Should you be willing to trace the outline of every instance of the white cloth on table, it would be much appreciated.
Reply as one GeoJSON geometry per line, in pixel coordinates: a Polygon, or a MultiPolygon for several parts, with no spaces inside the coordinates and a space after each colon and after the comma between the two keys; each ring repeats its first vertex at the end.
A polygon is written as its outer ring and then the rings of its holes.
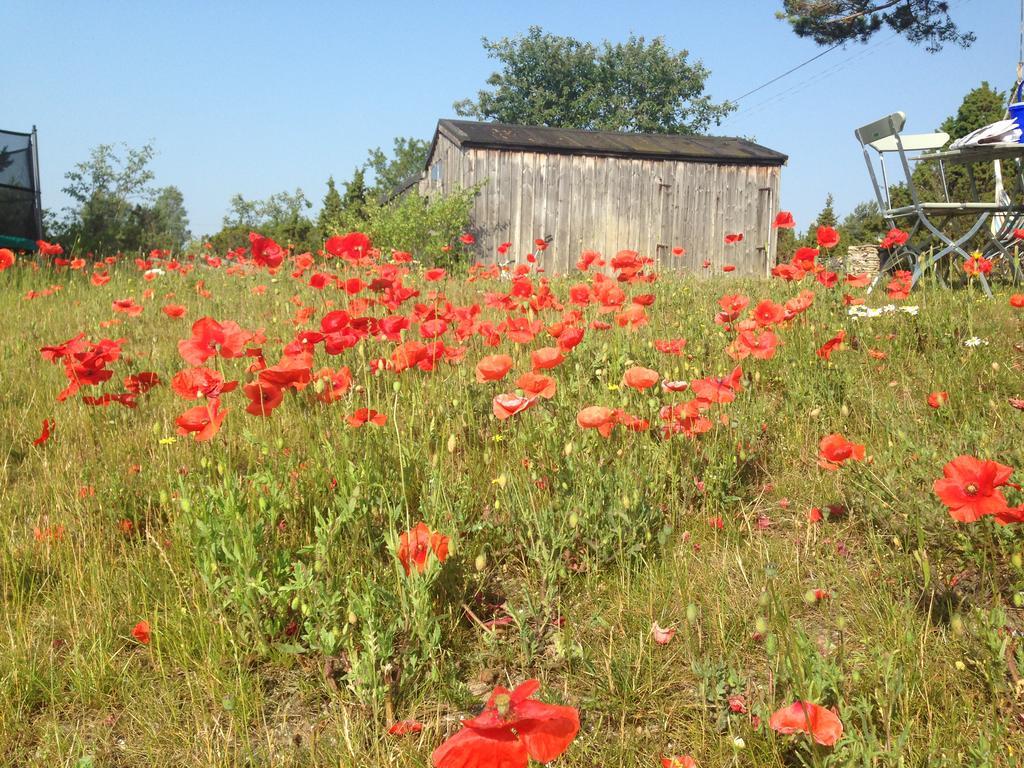
{"type": "Polygon", "coordinates": [[[1020,141],[1022,134],[1021,128],[1015,119],[1007,119],[990,124],[978,129],[955,141],[950,145],[950,149],[958,149],[963,147],[989,144],[994,143],[1011,143],[1020,141]]]}

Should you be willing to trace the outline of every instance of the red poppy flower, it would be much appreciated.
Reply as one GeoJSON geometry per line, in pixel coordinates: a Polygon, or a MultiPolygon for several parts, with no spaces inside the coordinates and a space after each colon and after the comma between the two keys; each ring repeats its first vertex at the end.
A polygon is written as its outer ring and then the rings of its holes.
{"type": "Polygon", "coordinates": [[[502,242],[497,248],[498,253],[503,256],[507,253],[511,246],[511,242],[502,242]]]}
{"type": "Polygon", "coordinates": [[[735,271],[736,267],[734,265],[730,264],[726,264],[722,266],[722,271],[728,273],[735,271]]]}
{"type": "Polygon", "coordinates": [[[211,317],[204,317],[199,319],[192,325],[190,338],[178,342],[179,353],[186,362],[194,366],[202,365],[208,358],[218,354],[224,358],[235,358],[243,356],[245,348],[251,341],[258,343],[259,334],[254,334],[246,331],[233,321],[218,322],[211,317]]]}
{"type": "Polygon", "coordinates": [[[338,235],[328,238],[325,244],[325,249],[330,255],[352,261],[359,261],[369,255],[372,246],[370,238],[366,234],[359,232],[352,232],[344,235],[338,235]]]}
{"type": "Polygon", "coordinates": [[[468,233],[464,233],[459,237],[460,241],[465,245],[471,245],[476,242],[474,234],[468,233]]]}
{"type": "Polygon", "coordinates": [[[401,720],[392,724],[388,729],[388,734],[399,736],[420,733],[423,728],[422,724],[414,720],[401,720]]]}
{"type": "Polygon", "coordinates": [[[510,356],[502,354],[486,356],[479,361],[475,369],[477,382],[482,383],[502,380],[513,367],[514,361],[510,356]]]}
{"type": "Polygon", "coordinates": [[[937,391],[929,394],[927,401],[929,406],[934,409],[940,408],[949,398],[948,393],[944,391],[937,391]]]}
{"type": "Polygon", "coordinates": [[[777,215],[772,225],[773,228],[777,228],[794,229],[796,225],[792,213],[787,211],[780,211],[777,215]]]}
{"type": "Polygon", "coordinates": [[[738,366],[726,377],[711,377],[693,381],[690,386],[696,396],[697,400],[707,403],[729,403],[735,400],[736,392],[742,389],[742,369],[738,366]]]}
{"type": "Polygon", "coordinates": [[[220,429],[224,419],[229,412],[228,408],[220,411],[220,403],[219,399],[212,399],[207,404],[197,406],[186,411],[176,419],[177,431],[181,436],[192,434],[196,441],[207,441],[213,438],[220,429]]]}
{"type": "Polygon", "coordinates": [[[5,248],[0,248],[0,271],[4,271],[14,265],[15,261],[15,256],[12,250],[5,248]]]}
{"type": "Polygon", "coordinates": [[[194,400],[204,397],[208,399],[218,399],[222,393],[233,391],[237,386],[237,381],[225,382],[223,375],[219,371],[206,367],[193,367],[178,372],[171,380],[171,389],[180,396],[188,400],[194,400]]]}
{"type": "Polygon", "coordinates": [[[552,369],[560,365],[565,359],[561,350],[556,347],[542,347],[532,352],[531,357],[532,367],[534,371],[552,369]]]}
{"type": "Polygon", "coordinates": [[[981,275],[987,275],[991,273],[993,267],[993,263],[990,259],[981,257],[979,253],[963,262],[963,269],[967,275],[973,277],[981,275]]]}
{"type": "Polygon", "coordinates": [[[845,339],[845,330],[840,330],[834,337],[824,343],[816,352],[817,356],[827,361],[830,360],[831,354],[842,346],[845,339]]]}
{"type": "Polygon", "coordinates": [[[655,642],[662,645],[668,644],[672,640],[676,633],[676,629],[674,627],[662,628],[657,621],[652,623],[652,635],[655,642]]]}
{"type": "Polygon", "coordinates": [[[413,528],[400,535],[397,556],[407,576],[411,574],[411,567],[415,566],[417,573],[421,574],[426,570],[429,553],[433,552],[439,563],[443,563],[448,556],[449,538],[438,532],[432,532],[424,522],[420,522],[413,528]]]}
{"type": "Polygon", "coordinates": [[[663,757],[661,761],[662,768],[698,768],[696,761],[690,755],[679,755],[681,756],[663,757]]]}
{"type": "Polygon", "coordinates": [[[815,742],[824,746],[833,746],[843,735],[843,726],[838,716],[830,710],[808,701],[798,701],[775,712],[771,717],[769,723],[771,728],[780,734],[808,733],[815,742]]]}
{"type": "Polygon", "coordinates": [[[833,227],[821,226],[817,230],[817,242],[820,247],[828,249],[836,247],[840,241],[840,237],[838,233],[833,227]]]}
{"type": "Polygon", "coordinates": [[[529,395],[521,397],[510,393],[504,393],[495,396],[492,401],[492,411],[495,417],[500,420],[505,420],[532,407],[537,402],[538,397],[534,395],[529,395]]]}
{"type": "Polygon", "coordinates": [[[577,415],[577,424],[584,429],[595,429],[604,437],[609,437],[616,422],[616,413],[614,409],[602,406],[590,406],[581,410],[577,415]]]}
{"type": "Polygon", "coordinates": [[[1010,296],[1009,302],[1012,307],[1017,308],[1024,308],[1024,294],[1014,294],[1010,296]]]}
{"type": "Polygon", "coordinates": [[[851,287],[867,287],[870,283],[872,279],[870,275],[865,273],[866,274],[848,274],[845,278],[845,283],[851,287]]]}
{"type": "Polygon", "coordinates": [[[162,307],[162,312],[170,318],[181,318],[186,314],[187,310],[185,306],[181,305],[169,304],[162,307]]]}
{"type": "Polygon", "coordinates": [[[1008,504],[999,487],[1008,484],[1014,468],[989,460],[982,460],[962,454],[943,467],[944,477],[936,480],[933,485],[933,490],[947,508],[951,517],[960,522],[967,523],[974,522],[987,515],[995,515],[1007,510],[1008,504]]]}
{"type": "Polygon", "coordinates": [[[566,750],[579,731],[579,716],[576,708],[548,704],[529,698],[541,687],[538,680],[527,680],[511,691],[499,686],[495,689],[482,713],[476,717],[462,722],[462,729],[435,750],[431,758],[434,768],[526,768],[531,758],[541,763],[552,762],[566,750]]]}
{"type": "Polygon", "coordinates": [[[132,317],[139,316],[143,311],[143,307],[134,303],[133,298],[114,300],[112,307],[115,313],[122,313],[132,317]]]}
{"type": "Polygon", "coordinates": [[[441,268],[428,269],[424,274],[424,278],[429,282],[435,282],[444,278],[446,274],[445,270],[441,268]]]}
{"type": "Polygon", "coordinates": [[[838,433],[833,433],[821,439],[819,446],[819,458],[818,465],[822,468],[832,471],[836,470],[849,460],[862,461],[865,456],[865,445],[849,442],[844,436],[838,433]]]}
{"type": "Polygon", "coordinates": [[[521,375],[516,381],[516,386],[522,390],[527,395],[533,397],[541,397],[545,399],[550,399],[555,395],[557,386],[555,379],[545,375],[532,372],[528,372],[521,375]]]}
{"type": "Polygon", "coordinates": [[[735,233],[733,234],[726,234],[724,240],[726,244],[732,244],[740,242],[743,240],[744,236],[742,233],[735,233]]]}
{"type": "Polygon", "coordinates": [[[634,366],[625,371],[622,382],[625,386],[642,391],[651,387],[658,383],[660,376],[658,372],[641,366],[634,366]]]}
{"type": "Polygon", "coordinates": [[[131,631],[131,634],[134,639],[141,644],[146,645],[150,644],[151,638],[151,630],[148,621],[142,620],[135,625],[131,631]]]}
{"type": "Polygon", "coordinates": [[[42,429],[41,434],[37,438],[33,440],[33,445],[38,446],[43,444],[50,438],[54,423],[48,419],[44,419],[42,423],[42,429]]]}
{"type": "Polygon", "coordinates": [[[59,256],[64,253],[62,246],[58,244],[51,244],[43,240],[38,240],[36,243],[39,250],[43,255],[54,256],[59,256]]]}
{"type": "Polygon", "coordinates": [[[686,252],[685,248],[678,246],[671,248],[673,256],[679,257],[684,256],[686,252]]]}
{"type": "Polygon", "coordinates": [[[759,326],[765,327],[782,322],[785,318],[786,314],[784,306],[768,300],[763,300],[753,309],[753,317],[759,326]]]}
{"type": "Polygon", "coordinates": [[[357,410],[345,420],[350,427],[357,428],[361,427],[365,424],[369,423],[376,426],[384,426],[387,421],[387,415],[368,408],[362,408],[357,410]]]}

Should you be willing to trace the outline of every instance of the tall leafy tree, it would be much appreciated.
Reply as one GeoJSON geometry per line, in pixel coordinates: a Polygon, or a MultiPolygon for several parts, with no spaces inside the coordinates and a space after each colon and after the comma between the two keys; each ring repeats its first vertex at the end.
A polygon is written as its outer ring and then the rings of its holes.
{"type": "Polygon", "coordinates": [[[924,43],[928,52],[937,52],[947,43],[968,47],[976,40],[974,33],[961,31],[950,15],[950,3],[943,0],[784,0],[783,9],[777,16],[788,21],[798,36],[812,38],[818,45],[831,46],[847,42],[865,42],[883,29],[889,29],[916,44],[924,43]]]}
{"type": "Polygon", "coordinates": [[[370,151],[365,168],[372,172],[373,194],[378,197],[388,197],[401,185],[410,178],[419,174],[425,166],[430,145],[429,141],[408,137],[395,137],[390,156],[379,147],[370,151]]]}
{"type": "Polygon", "coordinates": [[[492,41],[485,37],[482,42],[489,57],[498,60],[502,68],[486,79],[490,90],[479,90],[476,101],[468,99],[453,104],[458,115],[499,122],[599,130],[689,134],[703,132],[734,109],[728,102],[716,103],[703,91],[710,72],[698,61],[690,62],[687,51],[673,51],[660,36],[649,41],[634,35],[623,43],[604,42],[598,45],[544,32],[540,27],[531,26],[526,35],[492,41]]]}
{"type": "Polygon", "coordinates": [[[80,250],[98,253],[132,250],[142,247],[143,219],[156,194],[151,185],[155,175],[148,166],[156,151],[149,143],[140,148],[132,148],[126,145],[100,144],[91,151],[88,159],[77,164],[65,174],[67,185],[62,189],[74,201],[66,210],[60,234],[65,242],[76,245],[80,250]]]}
{"type": "Polygon", "coordinates": [[[176,186],[167,186],[158,191],[151,207],[141,212],[144,223],[142,237],[143,246],[180,251],[191,237],[187,213],[182,192],[176,186]]]}
{"type": "Polygon", "coordinates": [[[256,231],[275,240],[282,245],[293,245],[298,248],[312,248],[318,245],[313,223],[305,213],[313,206],[300,188],[293,193],[284,191],[274,194],[263,200],[247,200],[240,194],[234,195],[230,200],[228,213],[224,216],[222,229],[209,239],[216,249],[224,250],[242,245],[248,245],[248,232],[256,231]]]}
{"type": "Polygon", "coordinates": [[[340,221],[344,210],[342,199],[332,175],[327,182],[328,190],[323,199],[322,205],[317,220],[317,229],[321,238],[325,240],[335,233],[336,223],[340,221]]]}

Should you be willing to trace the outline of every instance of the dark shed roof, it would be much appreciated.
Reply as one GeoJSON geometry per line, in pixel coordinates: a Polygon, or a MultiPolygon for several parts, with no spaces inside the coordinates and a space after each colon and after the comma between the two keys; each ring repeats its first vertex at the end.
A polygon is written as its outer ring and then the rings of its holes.
{"type": "MultiPolygon", "coordinates": [[[[729,164],[780,166],[789,159],[786,155],[740,138],[668,134],[644,134],[514,125],[489,122],[441,119],[436,130],[461,147],[568,154],[729,164]]],[[[428,159],[433,153],[433,144],[428,159]]]]}

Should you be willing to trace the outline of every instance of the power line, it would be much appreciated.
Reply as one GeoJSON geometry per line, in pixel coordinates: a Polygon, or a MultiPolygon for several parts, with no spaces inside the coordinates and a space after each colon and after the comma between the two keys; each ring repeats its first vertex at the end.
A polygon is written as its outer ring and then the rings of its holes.
{"type": "Polygon", "coordinates": [[[815,61],[828,53],[842,46],[844,43],[838,43],[819,53],[813,57],[796,66],[733,100],[732,103],[736,103],[745,98],[755,93],[815,61]]]}

